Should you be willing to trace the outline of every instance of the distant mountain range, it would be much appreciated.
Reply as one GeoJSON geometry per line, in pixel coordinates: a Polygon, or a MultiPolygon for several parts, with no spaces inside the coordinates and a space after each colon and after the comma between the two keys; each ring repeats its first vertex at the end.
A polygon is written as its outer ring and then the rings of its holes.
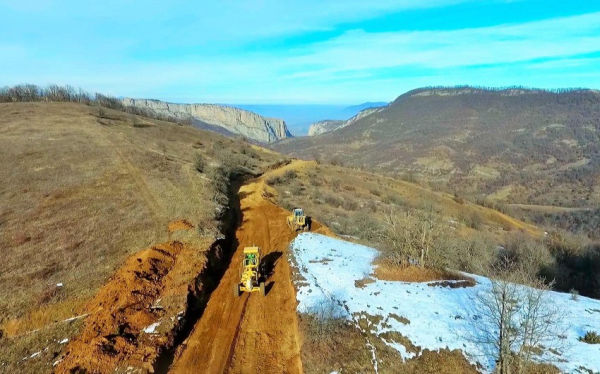
{"type": "Polygon", "coordinates": [[[268,104],[264,105],[258,104],[238,104],[234,106],[247,110],[258,113],[264,116],[284,119],[293,136],[300,136],[307,135],[310,125],[316,122],[326,120],[347,120],[366,108],[383,106],[388,104],[385,102],[367,102],[357,105],[320,105],[304,104],[288,105],[268,104]]]}
{"type": "Polygon", "coordinates": [[[419,88],[403,94],[387,106],[336,130],[316,136],[284,140],[273,145],[273,149],[299,157],[318,157],[391,173],[409,175],[458,193],[508,202],[571,206],[589,206],[600,205],[600,109],[600,92],[586,89],[557,91],[515,88],[503,89],[487,89],[468,87],[419,88]]]}

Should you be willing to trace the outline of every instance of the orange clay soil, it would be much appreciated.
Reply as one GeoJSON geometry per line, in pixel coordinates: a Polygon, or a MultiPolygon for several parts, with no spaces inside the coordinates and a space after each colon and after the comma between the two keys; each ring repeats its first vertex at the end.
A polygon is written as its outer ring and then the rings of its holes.
{"type": "Polygon", "coordinates": [[[205,265],[205,257],[201,250],[192,247],[179,241],[170,241],[143,250],[128,258],[123,266],[113,275],[109,281],[89,303],[86,308],[88,315],[82,332],[67,345],[55,369],[56,373],[84,372],[99,373],[113,372],[119,368],[135,367],[150,371],[161,347],[168,344],[175,320],[165,316],[175,316],[181,308],[185,308],[185,299],[188,293],[188,285],[205,265]],[[144,329],[156,323],[159,325],[144,332],[144,329]]]}
{"type": "MultiPolygon", "coordinates": [[[[203,314],[189,337],[179,350],[171,370],[176,373],[298,373],[302,372],[295,292],[292,282],[290,268],[286,259],[288,246],[296,234],[287,227],[286,218],[290,213],[271,202],[264,196],[272,196],[273,191],[264,183],[266,177],[293,168],[303,167],[305,162],[295,161],[241,187],[239,194],[243,221],[236,233],[238,246],[230,265],[211,297],[203,314]],[[238,282],[244,246],[259,246],[269,274],[267,281],[267,294],[264,298],[258,293],[244,293],[236,298],[233,293],[233,286],[238,282]]],[[[311,231],[329,235],[333,235],[328,229],[313,220],[311,231]]]]}
{"type": "Polygon", "coordinates": [[[194,228],[194,226],[188,221],[184,219],[182,220],[177,220],[169,223],[168,228],[168,232],[171,233],[181,230],[189,230],[194,228]]]}

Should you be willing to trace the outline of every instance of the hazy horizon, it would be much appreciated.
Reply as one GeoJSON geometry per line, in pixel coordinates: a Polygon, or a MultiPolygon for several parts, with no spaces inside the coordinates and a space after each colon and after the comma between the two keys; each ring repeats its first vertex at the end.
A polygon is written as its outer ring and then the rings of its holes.
{"type": "Polygon", "coordinates": [[[150,2],[141,7],[138,3],[110,0],[100,3],[44,0],[27,2],[0,1],[0,82],[9,85],[29,82],[44,85],[52,83],[69,84],[94,92],[133,97],[150,97],[168,101],[224,103],[343,105],[368,101],[388,101],[413,88],[432,85],[523,86],[545,88],[600,87],[600,2],[544,0],[451,0],[397,1],[385,0],[370,2],[354,0],[321,2],[312,0],[306,1],[167,2],[150,2]]]}

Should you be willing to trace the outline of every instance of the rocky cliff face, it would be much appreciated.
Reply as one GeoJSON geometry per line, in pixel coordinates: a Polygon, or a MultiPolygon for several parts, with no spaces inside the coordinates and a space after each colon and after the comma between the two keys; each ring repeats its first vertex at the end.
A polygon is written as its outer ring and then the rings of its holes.
{"type": "Polygon", "coordinates": [[[321,121],[311,124],[308,134],[310,136],[314,136],[333,131],[343,128],[352,124],[364,117],[371,114],[382,110],[382,107],[375,108],[368,108],[363,110],[354,116],[347,120],[327,120],[321,121]]]}
{"type": "Polygon", "coordinates": [[[314,123],[309,126],[308,136],[314,136],[318,135],[335,130],[342,125],[346,121],[340,120],[325,120],[319,121],[314,123]]]}
{"type": "Polygon", "coordinates": [[[224,105],[206,104],[178,104],[165,102],[157,100],[124,98],[122,101],[124,105],[148,109],[160,114],[182,119],[192,118],[192,120],[222,128],[227,132],[240,135],[259,142],[269,143],[292,136],[283,120],[279,119],[264,117],[252,112],[224,105]]]}

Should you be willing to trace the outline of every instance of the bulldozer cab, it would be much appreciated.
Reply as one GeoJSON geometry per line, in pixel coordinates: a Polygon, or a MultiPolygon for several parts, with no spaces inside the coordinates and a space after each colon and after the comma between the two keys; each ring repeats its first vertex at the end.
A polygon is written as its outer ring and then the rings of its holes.
{"type": "Polygon", "coordinates": [[[243,263],[244,267],[254,267],[258,266],[259,262],[259,251],[258,247],[248,247],[244,248],[244,259],[243,263]]]}
{"type": "Polygon", "coordinates": [[[255,254],[249,253],[247,253],[244,262],[244,266],[256,266],[257,264],[257,257],[255,254]]]}
{"type": "Polygon", "coordinates": [[[291,215],[287,217],[287,223],[290,228],[296,231],[301,230],[307,231],[310,227],[310,218],[307,218],[302,208],[294,208],[291,215]]]}
{"type": "Polygon", "coordinates": [[[264,297],[265,293],[265,287],[264,280],[260,264],[260,252],[259,247],[254,246],[252,247],[244,247],[243,254],[242,267],[240,270],[240,280],[234,284],[233,290],[236,297],[240,295],[241,292],[260,292],[264,297]]]}

